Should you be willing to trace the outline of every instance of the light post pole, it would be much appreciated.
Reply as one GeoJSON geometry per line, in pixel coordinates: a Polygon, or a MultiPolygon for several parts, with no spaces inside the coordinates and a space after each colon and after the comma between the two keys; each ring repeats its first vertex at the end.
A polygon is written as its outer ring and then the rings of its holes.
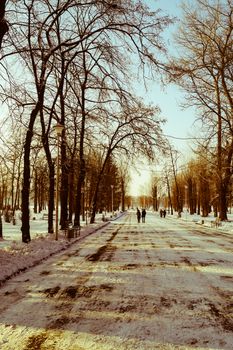
{"type": "Polygon", "coordinates": [[[112,201],[112,217],[113,215],[113,190],[114,186],[112,184],[111,186],[111,195],[112,199],[111,197],[112,201]]]}
{"type": "Polygon", "coordinates": [[[57,160],[56,179],[56,190],[55,207],[55,211],[56,209],[55,216],[55,240],[58,240],[58,212],[59,194],[59,176],[60,172],[59,165],[59,140],[61,135],[64,128],[64,126],[58,123],[57,124],[54,128],[56,132],[57,136],[57,160]]]}

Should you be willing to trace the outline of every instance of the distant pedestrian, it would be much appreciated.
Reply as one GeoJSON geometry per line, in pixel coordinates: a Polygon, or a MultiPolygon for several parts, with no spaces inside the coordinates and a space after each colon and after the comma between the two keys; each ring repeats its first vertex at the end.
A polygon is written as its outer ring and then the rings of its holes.
{"type": "Polygon", "coordinates": [[[166,209],[164,209],[163,212],[163,216],[165,219],[166,215],[166,209]]]}
{"type": "Polygon", "coordinates": [[[146,211],[145,209],[142,209],[142,222],[145,223],[146,211]]]}
{"type": "Polygon", "coordinates": [[[138,223],[140,223],[141,217],[141,213],[139,209],[137,207],[137,214],[136,212],[138,223]]]}
{"type": "Polygon", "coordinates": [[[160,216],[162,219],[163,215],[163,211],[164,210],[160,209],[160,216]]]}

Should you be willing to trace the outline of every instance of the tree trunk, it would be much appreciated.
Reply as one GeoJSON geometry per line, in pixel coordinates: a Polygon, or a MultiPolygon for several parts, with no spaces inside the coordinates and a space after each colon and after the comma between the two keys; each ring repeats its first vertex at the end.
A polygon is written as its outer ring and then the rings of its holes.
{"type": "Polygon", "coordinates": [[[22,217],[22,224],[21,228],[22,236],[22,242],[27,243],[31,241],[30,232],[30,223],[29,225],[30,218],[29,207],[30,203],[29,198],[30,200],[30,155],[31,145],[33,134],[33,129],[36,117],[40,109],[40,104],[38,103],[32,111],[30,117],[30,121],[29,123],[24,146],[24,164],[23,173],[22,196],[22,201],[21,205],[22,217]]]}
{"type": "Polygon", "coordinates": [[[226,179],[224,179],[223,166],[223,157],[224,155],[222,149],[222,125],[221,106],[220,93],[218,85],[216,81],[216,95],[217,99],[218,115],[218,128],[217,133],[218,139],[217,150],[218,178],[218,184],[217,189],[218,187],[219,203],[218,202],[219,210],[219,217],[221,221],[223,220],[227,220],[227,203],[226,199],[227,195],[227,184],[224,183],[226,179]]]}
{"type": "Polygon", "coordinates": [[[196,211],[196,186],[194,181],[190,178],[188,181],[188,192],[189,206],[189,210],[191,215],[193,215],[196,211]]]}
{"type": "Polygon", "coordinates": [[[99,180],[98,183],[97,183],[93,199],[92,208],[91,216],[90,221],[91,224],[95,222],[95,217],[97,209],[97,204],[98,194],[99,184],[99,180]]]}
{"type": "Polygon", "coordinates": [[[108,153],[108,157],[107,155],[106,158],[98,177],[97,181],[93,198],[92,205],[92,209],[90,221],[91,224],[95,222],[95,217],[97,209],[97,203],[99,190],[100,184],[105,167],[109,154],[108,153]]]}
{"type": "Polygon", "coordinates": [[[51,160],[51,163],[49,163],[49,190],[48,209],[48,233],[52,233],[51,234],[54,232],[53,221],[54,202],[54,195],[55,181],[54,177],[55,173],[54,166],[54,164],[51,160]]]}
{"type": "Polygon", "coordinates": [[[37,181],[38,182],[37,170],[35,167],[34,183],[34,213],[36,214],[38,211],[38,185],[37,181]]]}
{"type": "Polygon", "coordinates": [[[72,222],[74,210],[74,167],[73,162],[72,162],[69,175],[69,209],[68,218],[69,222],[72,222]]]}
{"type": "Polygon", "coordinates": [[[202,213],[200,214],[204,217],[206,217],[209,215],[210,209],[210,191],[208,182],[205,181],[206,173],[201,173],[200,188],[200,194],[201,192],[200,199],[201,209],[202,213]]]}
{"type": "Polygon", "coordinates": [[[221,188],[219,190],[219,217],[221,221],[227,220],[227,188],[228,187],[223,184],[221,184],[221,188]]]}
{"type": "MultiPolygon", "coordinates": [[[[54,202],[55,177],[55,169],[54,162],[52,158],[50,149],[49,145],[48,134],[48,130],[46,133],[46,128],[45,126],[43,109],[40,110],[40,114],[42,133],[42,142],[44,149],[47,161],[49,172],[49,184],[48,205],[48,233],[54,233],[53,220],[53,214],[55,205],[54,202]]],[[[50,116],[49,122],[50,124],[52,117],[52,113],[50,116]]]]}
{"type": "Polygon", "coordinates": [[[121,208],[124,213],[125,210],[125,183],[122,177],[121,182],[121,208]]]}
{"type": "Polygon", "coordinates": [[[174,179],[176,190],[176,202],[178,214],[179,217],[181,217],[182,207],[180,193],[180,188],[179,188],[176,174],[174,158],[173,157],[172,150],[170,149],[171,160],[172,162],[172,167],[174,179]]]}
{"type": "MultiPolygon", "coordinates": [[[[102,167],[98,176],[94,193],[92,204],[92,210],[90,222],[91,224],[95,222],[95,217],[97,209],[97,203],[99,191],[99,189],[103,174],[107,163],[111,154],[111,149],[109,149],[106,155],[106,157],[103,163],[102,167]]],[[[111,209],[113,209],[112,207],[111,209]]]]}
{"type": "Polygon", "coordinates": [[[6,0],[1,0],[0,5],[0,50],[2,46],[2,41],[4,36],[8,31],[9,30],[9,26],[8,26],[7,22],[4,17],[5,16],[5,12],[6,0]]]}
{"type": "Polygon", "coordinates": [[[84,159],[81,159],[80,164],[80,168],[78,180],[76,192],[75,214],[74,225],[76,226],[80,226],[80,222],[81,206],[81,198],[82,186],[84,182],[85,176],[85,163],[84,159]]]}
{"type": "MultiPolygon", "coordinates": [[[[170,208],[171,215],[173,215],[173,209],[171,197],[170,185],[168,176],[166,176],[167,184],[168,196],[169,200],[170,208]]],[[[155,210],[158,211],[158,210],[159,209],[155,210]]],[[[156,189],[157,191],[157,186],[156,189]]]]}
{"type": "MultiPolygon", "coordinates": [[[[27,243],[31,240],[30,233],[30,227],[29,223],[30,217],[29,209],[30,185],[30,150],[33,132],[32,133],[32,128],[28,128],[26,139],[24,147],[24,165],[23,176],[22,197],[22,202],[21,206],[22,214],[22,224],[21,228],[22,234],[22,242],[27,243]]],[[[36,112],[34,109],[33,113],[33,117],[36,117],[36,112]]]]}
{"type": "Polygon", "coordinates": [[[66,146],[64,142],[62,142],[61,149],[61,164],[62,169],[61,178],[60,195],[61,209],[60,222],[61,228],[63,231],[66,227],[66,225],[68,218],[68,172],[68,168],[66,150],[66,146]]]}
{"type": "Polygon", "coordinates": [[[197,214],[200,215],[201,213],[200,199],[200,197],[198,197],[197,208],[197,214]]]}
{"type": "Polygon", "coordinates": [[[54,163],[52,159],[50,149],[49,150],[48,138],[45,143],[44,141],[44,147],[46,155],[48,165],[49,169],[49,186],[48,205],[48,233],[54,233],[53,218],[54,206],[55,208],[54,199],[55,177],[55,172],[54,163]]]}

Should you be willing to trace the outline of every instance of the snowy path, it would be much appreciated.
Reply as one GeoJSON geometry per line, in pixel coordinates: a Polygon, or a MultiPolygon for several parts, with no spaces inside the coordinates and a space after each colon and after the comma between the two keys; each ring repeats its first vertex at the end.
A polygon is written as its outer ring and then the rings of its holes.
{"type": "Polygon", "coordinates": [[[134,212],[112,223],[103,229],[73,245],[64,252],[50,258],[41,264],[10,280],[0,290],[0,350],[93,350],[170,349],[219,349],[231,350],[233,346],[233,265],[232,240],[230,235],[180,222],[176,220],[162,219],[154,214],[147,215],[145,224],[137,224],[134,212]]]}

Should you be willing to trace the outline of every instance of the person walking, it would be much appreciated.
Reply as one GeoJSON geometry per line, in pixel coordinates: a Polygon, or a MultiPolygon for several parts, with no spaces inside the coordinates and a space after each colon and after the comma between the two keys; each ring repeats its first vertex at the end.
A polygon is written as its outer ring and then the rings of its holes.
{"type": "Polygon", "coordinates": [[[142,222],[145,223],[146,211],[145,209],[142,209],[142,222]]]}
{"type": "Polygon", "coordinates": [[[140,223],[141,217],[141,213],[139,209],[137,207],[137,214],[136,212],[138,223],[140,223]]]}

